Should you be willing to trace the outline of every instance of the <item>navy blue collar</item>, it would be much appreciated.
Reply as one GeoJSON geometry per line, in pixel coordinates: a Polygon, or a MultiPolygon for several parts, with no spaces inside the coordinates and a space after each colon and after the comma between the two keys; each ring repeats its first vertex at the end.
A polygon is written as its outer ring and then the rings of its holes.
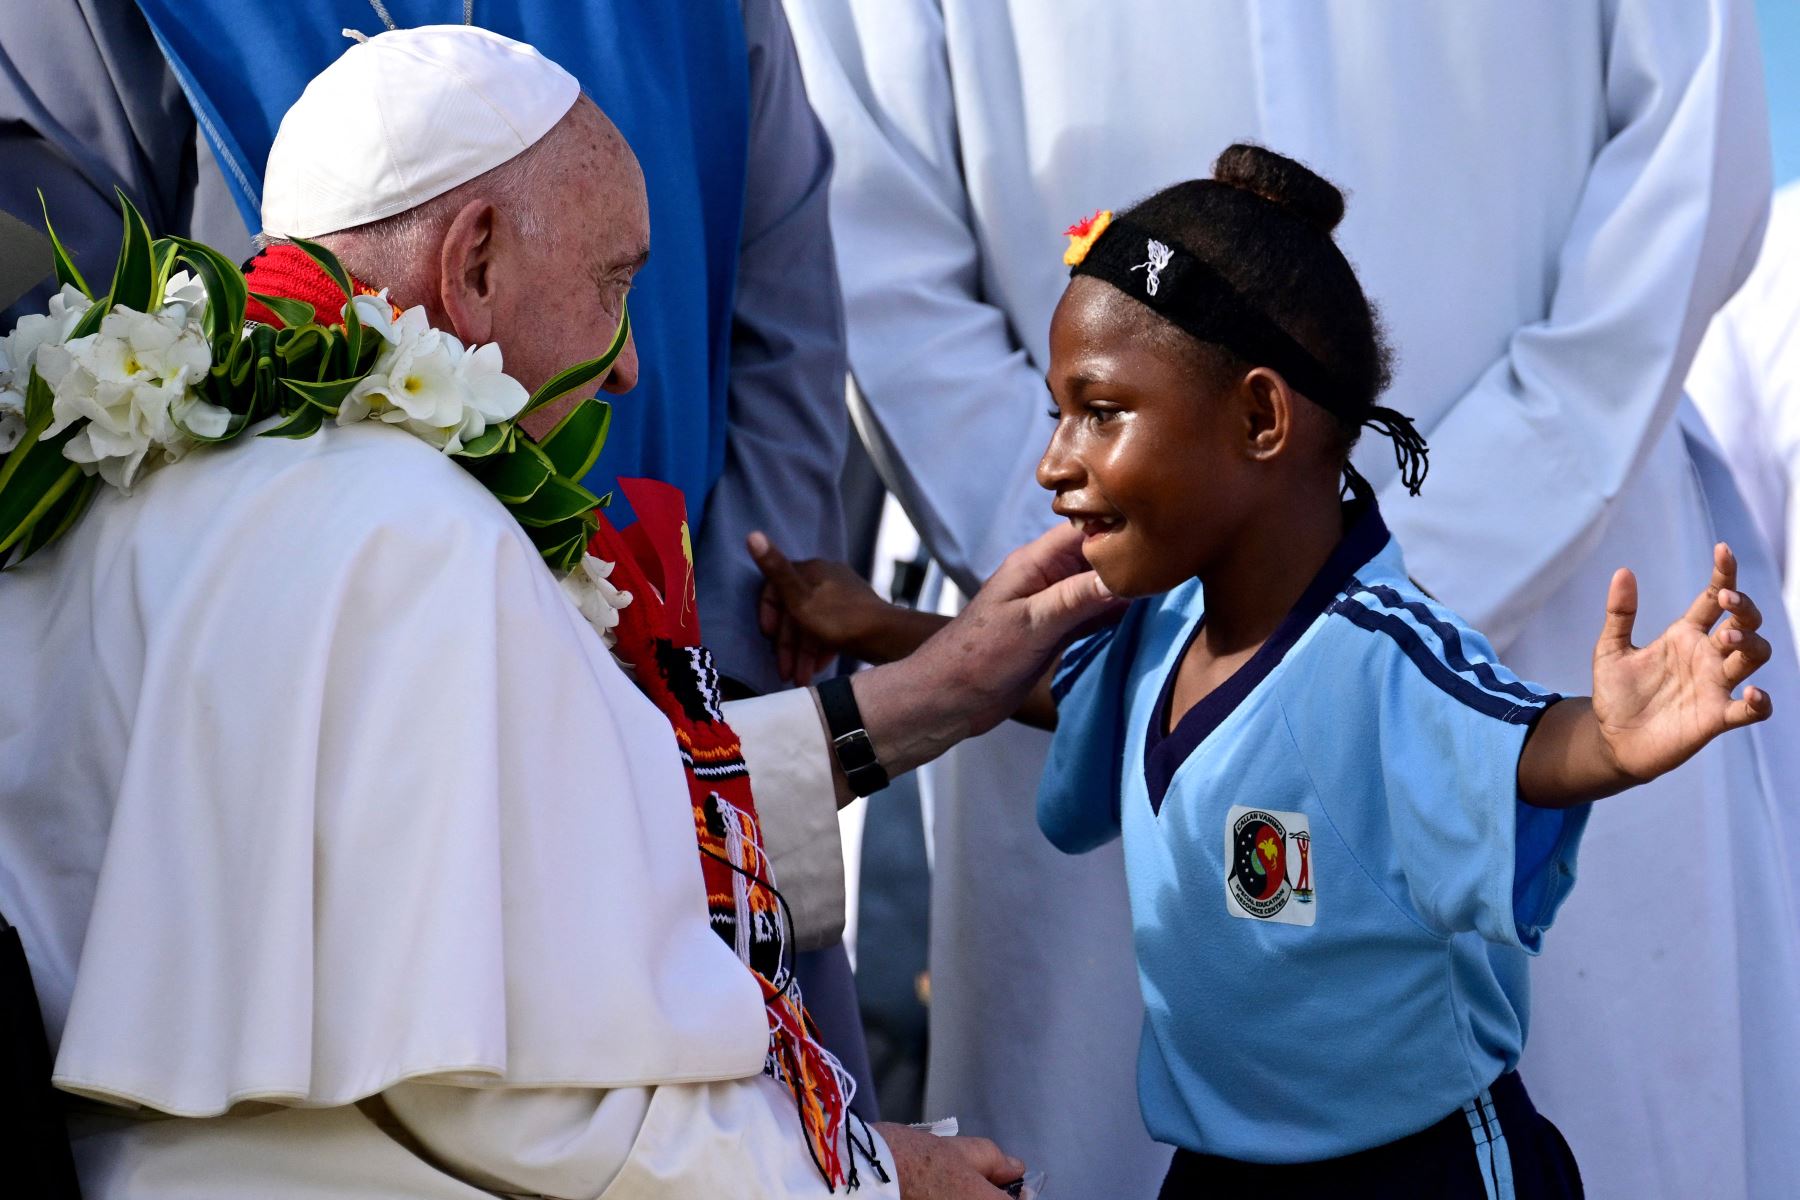
{"type": "Polygon", "coordinates": [[[1384,548],[1391,537],[1375,503],[1347,508],[1348,527],[1343,537],[1287,615],[1256,653],[1227,679],[1185,713],[1176,727],[1167,732],[1174,685],[1181,663],[1204,624],[1203,614],[1172,664],[1151,714],[1145,745],[1145,769],[1152,812],[1159,812],[1170,782],[1181,765],[1283,660],[1297,640],[1326,610],[1354,575],[1384,548]]]}

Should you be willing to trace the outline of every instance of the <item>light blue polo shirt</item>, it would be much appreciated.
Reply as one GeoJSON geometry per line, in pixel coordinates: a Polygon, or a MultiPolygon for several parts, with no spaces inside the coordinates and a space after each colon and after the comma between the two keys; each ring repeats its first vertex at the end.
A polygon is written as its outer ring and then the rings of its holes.
{"type": "Polygon", "coordinates": [[[1371,505],[1354,523],[1325,567],[1263,649],[1165,734],[1173,673],[1204,615],[1197,581],[1132,606],[1118,627],[1070,649],[1058,678],[1059,726],[1039,797],[1039,824],[1060,849],[1081,853],[1122,834],[1146,1018],[1139,1061],[1140,1101],[1152,1136],[1193,1151],[1258,1162],[1316,1161],[1379,1145],[1432,1126],[1517,1064],[1527,1031],[1527,962],[1574,879],[1575,854],[1587,809],[1533,809],[1517,799],[1517,759],[1534,720],[1558,697],[1524,683],[1499,664],[1486,640],[1408,581],[1400,551],[1371,505]]]}

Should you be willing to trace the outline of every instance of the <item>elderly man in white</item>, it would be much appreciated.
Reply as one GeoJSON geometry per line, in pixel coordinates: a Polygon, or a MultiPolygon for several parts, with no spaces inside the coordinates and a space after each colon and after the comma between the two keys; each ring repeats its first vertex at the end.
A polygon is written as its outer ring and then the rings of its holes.
{"type": "MultiPolygon", "coordinates": [[[[294,441],[249,437],[156,469],[127,494],[109,488],[63,540],[0,579],[7,684],[0,692],[0,909],[20,928],[40,990],[60,1087],[83,1098],[70,1123],[89,1198],[369,1196],[764,1197],[826,1194],[789,1091],[762,1073],[770,1036],[757,983],[709,923],[683,769],[669,725],[615,662],[505,509],[453,461],[397,427],[372,421],[294,441]]],[[[477,30],[439,27],[382,35],[323,72],[287,116],[270,160],[264,215],[268,234],[323,235],[355,274],[469,343],[496,342],[527,389],[608,339],[650,240],[642,186],[630,149],[569,76],[528,47],[477,30]]],[[[1045,539],[1013,560],[981,600],[979,644],[968,625],[910,663],[856,680],[864,725],[886,769],[903,771],[1001,719],[1068,631],[1108,603],[1063,540],[1045,539]]],[[[729,708],[760,795],[766,837],[799,922],[841,921],[834,811],[850,795],[810,693],[798,690],[729,708]]],[[[988,1143],[882,1125],[859,1158],[862,1190],[876,1195],[986,1197],[1023,1169],[988,1143]]],[[[636,370],[628,351],[606,387],[626,391],[636,370]]]]}

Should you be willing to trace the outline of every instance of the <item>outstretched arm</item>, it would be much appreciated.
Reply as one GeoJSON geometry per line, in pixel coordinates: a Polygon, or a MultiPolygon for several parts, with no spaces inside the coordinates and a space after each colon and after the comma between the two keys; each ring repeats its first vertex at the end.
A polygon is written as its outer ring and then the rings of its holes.
{"type": "Polygon", "coordinates": [[[1737,699],[1732,693],[1771,656],[1770,644],[1758,633],[1762,617],[1752,599],[1736,590],[1736,559],[1723,542],[1715,547],[1712,579],[1683,616],[1646,647],[1635,647],[1631,640],[1637,609],[1636,579],[1629,570],[1618,570],[1610,585],[1606,620],[1594,654],[1594,697],[1563,700],[1544,713],[1521,752],[1518,775],[1520,798],[1539,807],[1559,807],[1596,800],[1658,777],[1680,765],[1721,733],[1766,719],[1772,713],[1772,700],[1761,688],[1747,687],[1737,699]]]}

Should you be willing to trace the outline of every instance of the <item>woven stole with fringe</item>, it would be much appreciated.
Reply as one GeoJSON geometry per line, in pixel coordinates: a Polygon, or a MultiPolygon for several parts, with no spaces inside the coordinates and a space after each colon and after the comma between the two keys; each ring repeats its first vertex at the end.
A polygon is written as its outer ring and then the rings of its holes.
{"type": "Polygon", "coordinates": [[[620,484],[639,519],[622,534],[603,517],[588,552],[615,565],[610,581],[633,597],[619,615],[613,654],[635,674],[636,683],[672,724],[684,765],[713,928],[755,975],[762,988],[770,1034],[764,1071],[792,1093],[814,1161],[829,1187],[856,1187],[857,1171],[851,1153],[840,1154],[839,1145],[861,1149],[885,1179],[868,1146],[844,1133],[854,1082],[818,1039],[817,1029],[805,1009],[787,946],[787,917],[765,852],[750,780],[738,738],[722,716],[717,672],[709,651],[700,644],[691,547],[682,492],[655,481],[621,479],[620,484]]]}

